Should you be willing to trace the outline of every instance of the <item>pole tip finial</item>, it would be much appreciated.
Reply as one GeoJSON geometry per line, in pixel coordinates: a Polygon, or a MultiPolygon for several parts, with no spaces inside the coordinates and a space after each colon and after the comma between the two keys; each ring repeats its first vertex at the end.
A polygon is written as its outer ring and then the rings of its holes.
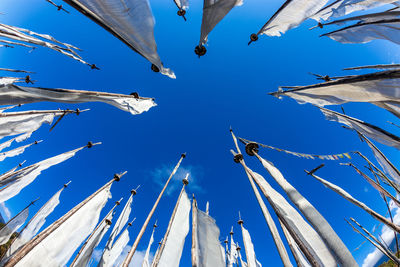
{"type": "Polygon", "coordinates": [[[160,70],[156,65],[152,64],[151,67],[151,69],[152,71],[157,73],[161,71],[160,70]]]}
{"type": "Polygon", "coordinates": [[[133,189],[130,191],[132,195],[136,195],[137,193],[135,189],[133,189]]]}
{"type": "Polygon", "coordinates": [[[93,147],[93,142],[89,141],[87,144],[88,149],[89,148],[93,147]]]}
{"type": "Polygon", "coordinates": [[[181,157],[184,158],[186,157],[186,152],[185,152],[181,154],[181,157]]]}
{"type": "Polygon", "coordinates": [[[118,180],[119,182],[121,177],[120,174],[114,174],[114,180],[118,182],[118,180]]]}
{"type": "Polygon", "coordinates": [[[105,220],[106,224],[111,225],[112,224],[111,220],[107,219],[105,220]]]}
{"type": "Polygon", "coordinates": [[[239,225],[241,225],[245,222],[241,219],[239,219],[238,222],[239,225]]]}

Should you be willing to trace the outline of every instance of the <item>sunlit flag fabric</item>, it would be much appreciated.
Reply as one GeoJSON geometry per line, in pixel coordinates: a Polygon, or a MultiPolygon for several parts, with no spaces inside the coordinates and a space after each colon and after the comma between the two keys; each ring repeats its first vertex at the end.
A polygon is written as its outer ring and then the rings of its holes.
{"type": "Polygon", "coordinates": [[[287,240],[289,246],[291,250],[296,262],[298,266],[305,267],[311,267],[311,266],[304,255],[303,254],[295,241],[287,230],[285,226],[283,225],[282,224],[282,229],[285,236],[287,240]]]}
{"type": "Polygon", "coordinates": [[[40,128],[43,123],[51,124],[54,118],[54,117],[61,116],[72,113],[76,113],[76,111],[64,110],[30,110],[32,111],[12,112],[6,112],[0,113],[0,139],[7,136],[12,136],[16,135],[25,134],[24,136],[20,136],[21,139],[29,137],[31,134],[33,132],[40,128]]]}
{"type": "Polygon", "coordinates": [[[321,9],[315,14],[311,17],[317,21],[322,20],[326,21],[330,18],[339,17],[347,15],[353,12],[358,11],[366,10],[377,7],[387,4],[395,3],[397,0],[337,0],[321,9]]]}
{"type": "Polygon", "coordinates": [[[30,204],[4,225],[0,230],[0,245],[2,245],[8,242],[13,233],[15,233],[25,222],[28,217],[29,213],[29,207],[34,203],[30,203],[30,204]]]}
{"type": "Polygon", "coordinates": [[[154,227],[148,244],[143,261],[142,266],[143,267],[148,267],[152,266],[150,264],[150,258],[149,260],[150,254],[150,250],[152,245],[154,241],[154,237],[155,227],[154,227]]]}
{"type": "Polygon", "coordinates": [[[336,121],[345,125],[361,133],[366,136],[375,140],[380,143],[385,145],[394,147],[400,150],[400,139],[399,137],[388,132],[378,127],[365,122],[355,118],[330,110],[323,108],[319,108],[325,116],[327,120],[336,121]]]}
{"type": "Polygon", "coordinates": [[[366,142],[372,151],[376,159],[385,172],[387,174],[398,184],[400,184],[400,175],[399,171],[393,164],[369,139],[362,135],[361,136],[366,142]]]}
{"type": "Polygon", "coordinates": [[[18,236],[12,243],[7,251],[5,256],[7,260],[10,257],[21,247],[32,239],[40,230],[45,223],[47,218],[54,210],[60,202],[59,198],[61,194],[65,187],[63,187],[50,198],[30,220],[22,231],[18,236]]]}
{"type": "Polygon", "coordinates": [[[241,225],[242,233],[244,246],[245,248],[247,262],[247,266],[250,267],[257,267],[256,258],[255,254],[254,247],[253,243],[252,243],[250,235],[247,229],[246,230],[242,223],[241,225]]]}
{"type": "Polygon", "coordinates": [[[154,26],[155,22],[153,16],[148,0],[127,0],[123,1],[117,0],[63,0],[88,17],[108,31],[127,45],[132,49],[150,61],[161,73],[175,79],[175,75],[170,69],[164,68],[157,51],[157,47],[154,37],[154,26]]]}
{"type": "Polygon", "coordinates": [[[0,152],[0,161],[2,161],[7,158],[12,157],[18,156],[18,155],[22,154],[25,150],[27,148],[35,144],[37,144],[41,142],[41,139],[40,141],[36,141],[33,143],[18,147],[14,149],[4,152],[0,152]]]}
{"type": "Polygon", "coordinates": [[[0,144],[0,151],[1,151],[6,148],[10,147],[11,145],[14,141],[19,142],[23,141],[30,137],[29,135],[22,134],[22,135],[12,138],[7,141],[4,142],[0,144]]]}
{"type": "MultiPolygon", "coordinates": [[[[116,222],[112,230],[109,238],[106,244],[101,258],[99,264],[99,266],[111,266],[113,262],[110,262],[111,252],[113,245],[115,239],[118,235],[123,229],[127,223],[128,222],[131,211],[131,206],[133,199],[133,194],[131,194],[121,213],[116,222]]],[[[115,251],[114,249],[114,255],[115,253],[116,249],[115,251]]]]}
{"type": "Polygon", "coordinates": [[[295,205],[313,227],[338,261],[339,265],[352,266],[358,266],[352,255],[345,245],[323,216],[319,212],[316,208],[289,183],[278,169],[270,162],[261,157],[256,152],[255,154],[264,167],[285,192],[289,198],[295,205]]]}
{"type": "Polygon", "coordinates": [[[225,267],[224,255],[225,253],[224,249],[221,250],[221,246],[219,240],[220,231],[214,219],[206,213],[198,209],[197,206],[194,206],[192,212],[195,213],[196,222],[193,222],[195,228],[193,229],[196,241],[192,253],[195,253],[196,265],[194,266],[201,267],[225,267]]]}
{"type": "Polygon", "coordinates": [[[52,36],[44,34],[39,34],[29,30],[8,25],[0,24],[0,37],[7,38],[20,42],[24,42],[45,47],[46,47],[61,53],[75,60],[87,65],[92,66],[92,65],[81,59],[81,57],[77,54],[75,50],[79,50],[80,49],[69,44],[60,42],[53,38],[52,36]]]}
{"type": "Polygon", "coordinates": [[[376,39],[388,40],[397,44],[400,44],[399,30],[400,28],[400,12],[386,12],[384,13],[380,13],[380,16],[373,16],[374,14],[343,19],[331,22],[328,24],[333,24],[342,25],[349,21],[357,21],[357,23],[345,27],[322,35],[322,36],[326,36],[336,41],[343,43],[366,43],[376,39]]]}
{"type": "Polygon", "coordinates": [[[114,266],[120,266],[120,263],[117,262],[118,257],[122,254],[123,250],[127,245],[128,244],[130,239],[129,234],[129,230],[128,230],[130,225],[129,224],[118,238],[115,243],[112,247],[110,251],[108,252],[109,254],[108,260],[106,264],[100,265],[101,266],[109,267],[114,266]]]}
{"type": "Polygon", "coordinates": [[[321,9],[329,0],[287,0],[279,9],[268,21],[258,32],[257,35],[264,34],[268,36],[280,36],[289,30],[296,27],[308,18],[313,15],[321,9]]]}
{"type": "Polygon", "coordinates": [[[180,197],[175,215],[171,223],[170,231],[165,241],[165,246],[161,253],[157,267],[179,267],[179,264],[185,240],[186,237],[189,231],[189,215],[191,207],[191,203],[184,189],[180,197]]]}
{"type": "Polygon", "coordinates": [[[237,247],[237,246],[234,241],[233,236],[233,234],[231,234],[230,237],[230,242],[229,257],[228,266],[234,266],[236,264],[238,256],[237,247]]]}
{"type": "Polygon", "coordinates": [[[284,198],[284,197],[274,190],[262,176],[252,171],[246,166],[246,173],[248,171],[265,195],[270,203],[276,207],[276,211],[282,215],[281,219],[286,221],[287,223],[296,234],[302,242],[305,245],[315,261],[323,266],[338,266],[336,261],[325,244],[317,233],[301,216],[284,198]]]}
{"type": "Polygon", "coordinates": [[[95,249],[99,244],[110,227],[111,223],[114,213],[114,208],[117,206],[114,206],[104,218],[100,222],[96,227],[82,246],[70,266],[72,267],[83,266],[87,266],[91,259],[93,253],[95,249]]]}
{"type": "Polygon", "coordinates": [[[68,159],[72,157],[79,151],[83,149],[88,146],[84,146],[79,148],[78,148],[44,160],[13,173],[1,181],[3,185],[5,184],[6,186],[0,189],[0,203],[8,200],[16,195],[24,188],[34,181],[38,175],[40,175],[42,171],[47,169],[68,159]]]}
{"type": "Polygon", "coordinates": [[[243,4],[242,0],[204,0],[203,7],[203,13],[201,29],[201,33],[200,40],[199,44],[202,45],[206,44],[208,39],[209,34],[213,29],[230,11],[233,7],[238,6],[243,4]]]}
{"type": "MultiPolygon", "coordinates": [[[[75,251],[84,240],[93,230],[98,222],[101,211],[111,196],[110,190],[112,183],[108,183],[100,192],[93,196],[83,205],[79,204],[69,212],[51,225],[43,231],[45,234],[47,229],[52,229],[61,220],[66,217],[68,217],[62,223],[42,239],[40,243],[35,245],[15,266],[29,266],[33,267],[46,266],[64,266],[69,260],[75,251]]],[[[31,242],[26,244],[23,248],[27,246],[36,239],[33,239],[31,242]]]]}
{"type": "Polygon", "coordinates": [[[25,87],[12,84],[0,85],[0,105],[20,104],[41,102],[46,101],[66,103],[101,102],[112,105],[124,111],[129,112],[134,115],[147,111],[152,107],[156,105],[153,99],[140,97],[133,95],[129,95],[101,92],[95,92],[79,90],[59,89],[55,89],[32,87],[25,87]]]}
{"type": "Polygon", "coordinates": [[[400,104],[399,96],[400,94],[400,70],[395,69],[347,77],[307,86],[297,86],[296,88],[284,91],[280,89],[276,92],[270,94],[277,97],[284,96],[288,96],[296,100],[299,104],[310,103],[314,105],[322,107],[328,105],[338,105],[350,102],[368,102],[386,109],[400,118],[400,107],[396,106],[400,104]]]}

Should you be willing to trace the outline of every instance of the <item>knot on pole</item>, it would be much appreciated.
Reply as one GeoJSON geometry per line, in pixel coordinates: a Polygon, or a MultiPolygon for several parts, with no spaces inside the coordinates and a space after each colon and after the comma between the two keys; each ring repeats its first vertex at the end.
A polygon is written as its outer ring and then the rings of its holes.
{"type": "Polygon", "coordinates": [[[138,192],[134,189],[132,189],[131,192],[132,195],[136,195],[137,193],[138,192]]]}
{"type": "Polygon", "coordinates": [[[198,55],[200,57],[205,55],[207,51],[205,47],[203,45],[200,45],[196,46],[194,51],[196,55],[198,55]]]}
{"type": "Polygon", "coordinates": [[[152,64],[151,66],[151,70],[155,72],[159,72],[160,70],[156,65],[152,64]]]}
{"type": "Polygon", "coordinates": [[[185,177],[182,181],[184,185],[188,185],[189,183],[188,179],[186,178],[185,177]]]}
{"type": "Polygon", "coordinates": [[[318,22],[318,27],[322,29],[323,28],[323,24],[320,22],[318,22]]]}
{"type": "Polygon", "coordinates": [[[181,156],[183,158],[187,157],[186,156],[186,152],[184,153],[182,153],[181,156]]]}
{"type": "Polygon", "coordinates": [[[249,45],[253,42],[258,40],[258,35],[254,33],[253,32],[250,36],[250,41],[248,42],[248,46],[249,45]]]}
{"type": "Polygon", "coordinates": [[[241,160],[243,160],[243,155],[241,154],[236,154],[233,159],[235,163],[240,163],[241,160]]]}
{"type": "Polygon", "coordinates": [[[137,92],[133,92],[129,94],[133,96],[133,97],[138,99],[139,98],[139,94],[137,92]]]}
{"type": "Polygon", "coordinates": [[[93,147],[93,144],[90,140],[87,145],[88,149],[89,148],[93,147]]]}
{"type": "Polygon", "coordinates": [[[259,150],[259,145],[257,143],[251,142],[253,143],[247,143],[245,147],[245,149],[246,153],[250,156],[254,156],[256,152],[257,154],[259,150]]]}
{"type": "Polygon", "coordinates": [[[239,225],[242,225],[244,223],[242,219],[239,219],[238,222],[239,225]]]}
{"type": "Polygon", "coordinates": [[[184,16],[186,13],[187,12],[183,9],[181,9],[177,11],[177,15],[180,16],[184,16]]]}
{"type": "Polygon", "coordinates": [[[114,174],[114,180],[118,182],[119,181],[120,181],[121,176],[118,174],[114,174]]]}
{"type": "Polygon", "coordinates": [[[105,221],[107,225],[111,225],[112,224],[111,220],[107,219],[105,221]]]}

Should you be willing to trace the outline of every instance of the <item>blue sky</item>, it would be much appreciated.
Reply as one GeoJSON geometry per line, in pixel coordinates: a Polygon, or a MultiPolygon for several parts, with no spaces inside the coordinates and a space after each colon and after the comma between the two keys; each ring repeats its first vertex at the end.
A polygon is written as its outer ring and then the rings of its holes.
{"type": "MultiPolygon", "coordinates": [[[[204,209],[206,201],[210,201],[210,212],[221,229],[221,240],[228,234],[232,225],[236,228],[236,241],[242,241],[236,222],[240,211],[253,240],[259,262],[280,267],[281,262],[243,169],[234,163],[229,150],[234,146],[228,130],[231,125],[238,136],[297,152],[321,154],[333,154],[357,150],[373,158],[367,146],[361,143],[356,135],[333,122],[326,121],[318,110],[310,105],[300,105],[288,98],[280,100],[266,94],[283,85],[304,85],[316,82],[307,72],[342,76],[344,67],[397,62],[400,55],[395,46],[383,40],[361,45],[346,45],[318,36],[327,30],[307,30],[316,23],[310,20],[279,38],[260,37],[259,41],[247,46],[250,34],[257,31],[284,1],[245,1],[243,6],[234,8],[210,35],[206,55],[200,59],[193,52],[200,35],[202,1],[191,1],[186,23],[177,14],[173,1],[157,0],[150,1],[156,21],[155,34],[159,53],[165,66],[174,69],[177,79],[173,80],[151,71],[149,63],[107,32],[65,4],[71,14],[59,12],[44,0],[4,0],[0,2],[1,22],[49,34],[59,40],[73,44],[83,49],[80,54],[86,60],[100,67],[101,71],[94,71],[87,67],[51,50],[40,48],[30,53],[24,48],[5,49],[0,47],[1,67],[25,69],[36,72],[32,77],[38,86],[129,93],[136,91],[142,96],[155,98],[158,106],[137,117],[105,104],[95,103],[75,105],[44,103],[26,105],[20,109],[91,108],[91,112],[68,116],[50,133],[47,125],[36,131],[31,139],[44,139],[43,143],[28,150],[21,156],[5,160],[0,167],[3,173],[25,158],[29,164],[86,144],[88,140],[104,142],[101,146],[82,151],[73,158],[44,172],[32,184],[5,204],[14,215],[35,197],[42,197],[35,210],[68,180],[72,180],[71,186],[62,194],[62,203],[50,217],[48,222],[54,221],[105,183],[117,172],[127,170],[128,174],[112,188],[113,197],[103,211],[104,215],[122,195],[126,201],[131,188],[141,185],[133,205],[133,216],[138,217],[131,231],[131,245],[165,181],[183,151],[188,153],[182,164],[182,170],[161,202],[154,217],[159,223],[155,240],[161,239],[178,195],[185,169],[191,173],[191,183],[186,190],[196,195],[200,208],[204,209]]],[[[322,163],[317,160],[299,159],[276,151],[262,150],[260,154],[275,164],[289,181],[324,215],[351,251],[364,240],[348,227],[343,219],[352,216],[369,229],[376,224],[367,213],[355,207],[304,174],[303,169],[311,169],[322,163]]],[[[325,168],[318,172],[321,176],[341,186],[382,214],[386,214],[386,209],[378,194],[348,167],[339,166],[337,162],[327,162],[325,168]]],[[[386,123],[387,119],[396,123],[396,118],[371,104],[344,104],[346,113],[398,133],[398,128],[386,123]]],[[[277,185],[255,159],[246,156],[245,160],[250,167],[262,174],[278,190],[277,185]]],[[[190,251],[191,239],[188,235],[180,266],[190,266],[190,251]]],[[[366,243],[353,254],[359,263],[373,249],[366,243]]],[[[395,149],[378,145],[395,164],[400,154],[395,149]]],[[[139,246],[140,251],[145,250],[151,231],[150,227],[139,246]]]]}

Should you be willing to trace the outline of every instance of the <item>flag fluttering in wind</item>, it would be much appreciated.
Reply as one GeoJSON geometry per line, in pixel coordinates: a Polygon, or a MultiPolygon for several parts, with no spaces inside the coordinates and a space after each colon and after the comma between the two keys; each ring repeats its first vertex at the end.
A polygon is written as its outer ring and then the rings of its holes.
{"type": "MultiPolygon", "coordinates": [[[[284,96],[288,96],[294,99],[300,104],[309,103],[321,107],[328,105],[338,105],[351,102],[369,102],[387,110],[400,118],[400,102],[398,96],[400,93],[400,70],[394,69],[360,75],[354,75],[332,80],[327,76],[327,82],[306,86],[296,86],[295,88],[284,91],[280,89],[276,92],[270,94],[277,97],[284,96]]],[[[383,68],[396,68],[396,66],[377,66],[383,68]]],[[[361,69],[362,67],[348,69],[361,69]]],[[[365,66],[372,68],[375,66],[365,66]]]]}
{"type": "Polygon", "coordinates": [[[400,150],[400,137],[386,131],[376,126],[346,115],[330,110],[324,108],[320,108],[321,111],[325,116],[327,120],[336,121],[340,123],[344,124],[348,127],[357,131],[368,137],[373,139],[380,143],[385,145],[394,147],[400,150]]]}
{"type": "Polygon", "coordinates": [[[29,207],[34,204],[37,200],[33,201],[26,207],[15,216],[8,221],[0,230],[0,245],[2,245],[8,242],[13,233],[17,231],[25,222],[29,215],[29,207]]]}
{"type": "Polygon", "coordinates": [[[132,0],[128,1],[112,0],[63,0],[67,3],[108,31],[124,43],[133,50],[144,57],[152,63],[152,70],[166,75],[171,78],[175,78],[175,74],[170,69],[164,68],[159,56],[157,52],[157,48],[154,36],[154,27],[155,23],[150,6],[149,1],[145,0],[132,0]]]}
{"type": "Polygon", "coordinates": [[[47,101],[65,103],[102,102],[113,106],[125,111],[129,112],[134,115],[147,111],[152,107],[156,106],[156,104],[152,98],[139,97],[137,93],[133,93],[129,95],[101,92],[64,89],[56,89],[33,87],[28,87],[18,86],[14,84],[9,84],[1,85],[0,83],[0,95],[1,93],[0,105],[5,105],[33,103],[47,101]]]}
{"type": "Polygon", "coordinates": [[[76,113],[76,114],[82,111],[62,110],[30,110],[32,111],[12,112],[6,112],[0,113],[0,139],[4,137],[9,136],[20,135],[16,141],[23,140],[31,136],[32,133],[41,127],[43,123],[51,124],[54,118],[58,116],[64,116],[68,114],[76,113]]]}
{"type": "Polygon", "coordinates": [[[22,146],[16,148],[5,152],[0,152],[0,161],[2,161],[7,158],[17,156],[21,154],[25,151],[25,149],[35,144],[42,142],[42,140],[40,140],[29,144],[22,146]]]}
{"type": "Polygon", "coordinates": [[[216,224],[215,219],[205,212],[198,209],[196,199],[193,199],[192,208],[192,266],[201,267],[206,267],[210,266],[219,267],[226,267],[224,257],[225,251],[221,250],[221,246],[219,241],[220,231],[216,224]]]}
{"type": "Polygon", "coordinates": [[[312,16],[312,18],[318,21],[322,20],[326,21],[332,18],[344,16],[357,11],[367,10],[387,4],[395,3],[397,0],[373,0],[375,1],[367,0],[337,0],[324,7],[320,9],[317,13],[312,16]]]}
{"type": "MultiPolygon", "coordinates": [[[[22,42],[49,48],[65,55],[73,59],[89,66],[93,68],[94,64],[90,64],[83,60],[77,53],[80,49],[72,45],[65,43],[60,42],[51,36],[46,34],[41,34],[25,29],[3,24],[0,23],[0,37],[7,38],[15,41],[22,42]]],[[[21,45],[21,43],[16,44],[21,45]]]]}
{"type": "Polygon", "coordinates": [[[123,174],[117,175],[98,190],[76,206],[59,219],[49,226],[43,231],[29,242],[24,245],[20,250],[16,252],[12,258],[6,262],[5,266],[64,266],[68,261],[78,247],[93,230],[98,222],[101,211],[111,196],[110,190],[114,181],[118,181],[123,174]]]}
{"type": "Polygon", "coordinates": [[[342,19],[323,24],[319,24],[321,28],[324,25],[333,25],[331,24],[342,25],[356,20],[356,23],[350,25],[321,35],[322,36],[326,36],[336,41],[343,43],[366,43],[378,39],[387,40],[400,45],[399,29],[400,21],[400,11],[391,11],[389,12],[376,13],[342,19]]]}
{"type": "Polygon", "coordinates": [[[213,29],[230,11],[233,7],[242,5],[242,0],[204,0],[203,5],[203,14],[201,27],[201,31],[199,45],[195,47],[195,52],[199,57],[205,55],[206,51],[205,44],[207,43],[209,34],[213,29]]]}
{"type": "Polygon", "coordinates": [[[267,22],[263,26],[255,35],[255,33],[251,34],[249,44],[254,41],[258,41],[258,35],[263,34],[270,36],[280,36],[289,30],[296,27],[308,18],[310,17],[320,10],[329,0],[286,0],[286,1],[267,22]]]}
{"type": "Polygon", "coordinates": [[[189,231],[189,215],[191,207],[191,203],[186,193],[185,189],[187,178],[183,180],[184,183],[176,204],[165,234],[159,250],[154,259],[151,267],[179,267],[179,264],[181,257],[184,245],[185,239],[189,231]]]}
{"type": "Polygon", "coordinates": [[[20,233],[16,239],[12,243],[6,253],[5,257],[2,261],[4,262],[10,258],[17,250],[28,242],[38,233],[45,223],[47,218],[54,210],[60,202],[59,198],[64,189],[68,186],[66,184],[49,199],[30,220],[20,233]]]}
{"type": "Polygon", "coordinates": [[[95,145],[91,143],[90,144],[58,155],[39,162],[19,170],[0,177],[0,185],[5,187],[0,188],[0,203],[4,202],[18,194],[24,188],[34,181],[41,173],[42,171],[47,169],[64,161],[74,156],[79,151],[87,147],[95,145]]]}
{"type": "Polygon", "coordinates": [[[157,226],[155,223],[153,226],[153,230],[147,247],[144,258],[143,259],[142,267],[149,267],[151,266],[150,261],[150,253],[151,247],[154,241],[154,235],[155,229],[157,226]]]}

